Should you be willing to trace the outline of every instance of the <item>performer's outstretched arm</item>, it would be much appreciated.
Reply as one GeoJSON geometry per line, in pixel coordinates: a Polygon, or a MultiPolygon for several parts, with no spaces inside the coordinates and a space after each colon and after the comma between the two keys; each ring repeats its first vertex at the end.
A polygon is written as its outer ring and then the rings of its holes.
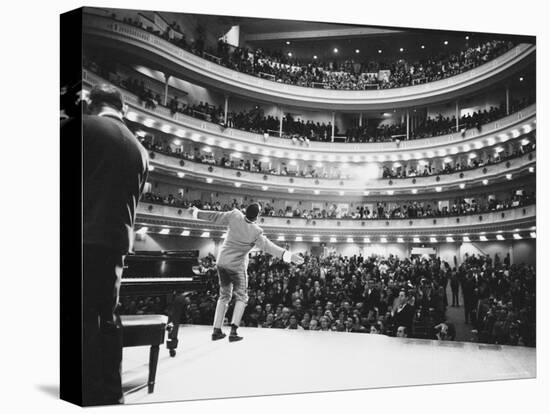
{"type": "Polygon", "coordinates": [[[272,255],[272,256],[281,258],[288,263],[292,262],[299,265],[303,263],[304,259],[296,253],[292,254],[288,251],[278,246],[270,240],[262,233],[255,242],[255,246],[264,252],[272,255]]]}
{"type": "Polygon", "coordinates": [[[225,225],[229,225],[229,219],[233,211],[223,212],[209,211],[201,210],[195,207],[192,207],[187,210],[189,215],[196,219],[198,219],[212,222],[216,224],[225,225]]]}

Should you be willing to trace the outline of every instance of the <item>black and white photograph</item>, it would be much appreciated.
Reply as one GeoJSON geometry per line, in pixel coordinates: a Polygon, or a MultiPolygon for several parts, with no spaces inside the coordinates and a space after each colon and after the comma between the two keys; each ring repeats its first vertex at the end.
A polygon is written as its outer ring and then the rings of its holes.
{"type": "Polygon", "coordinates": [[[63,168],[67,153],[62,153],[62,220],[69,211],[80,218],[82,227],[65,225],[72,238],[60,242],[81,253],[81,269],[70,267],[68,255],[61,255],[61,398],[81,406],[127,405],[507,380],[537,378],[537,252],[537,196],[537,35],[503,31],[428,29],[411,23],[409,27],[320,21],[159,10],[85,7],[61,14],[60,143],[77,142],[73,155],[81,165],[63,168]],[[63,202],[64,180],[70,177],[82,186],[70,207],[63,202]],[[79,330],[79,338],[69,340],[68,331],[79,330]],[[76,359],[67,352],[72,348],[81,355],[76,359]],[[75,368],[78,379],[62,367],[75,368]]]}

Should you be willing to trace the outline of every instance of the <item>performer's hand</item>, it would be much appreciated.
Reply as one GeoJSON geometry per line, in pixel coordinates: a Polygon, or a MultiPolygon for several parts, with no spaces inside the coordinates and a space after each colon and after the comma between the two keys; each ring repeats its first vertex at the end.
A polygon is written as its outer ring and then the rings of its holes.
{"type": "Polygon", "coordinates": [[[297,253],[293,253],[291,256],[291,262],[297,265],[300,265],[304,263],[304,258],[298,254],[297,253]]]}

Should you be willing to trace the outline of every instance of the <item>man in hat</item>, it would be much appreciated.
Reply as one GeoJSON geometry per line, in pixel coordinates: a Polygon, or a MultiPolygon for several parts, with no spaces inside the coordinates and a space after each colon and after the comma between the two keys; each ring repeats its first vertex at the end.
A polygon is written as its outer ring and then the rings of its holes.
{"type": "Polygon", "coordinates": [[[236,300],[231,323],[231,330],[228,340],[232,342],[244,339],[236,333],[248,300],[247,289],[247,270],[249,258],[249,252],[255,247],[275,257],[281,258],[288,263],[292,262],[299,265],[305,260],[298,254],[292,254],[288,251],[276,245],[267,238],[256,222],[261,210],[260,204],[252,203],[247,207],[245,215],[237,209],[227,212],[202,211],[194,207],[188,209],[188,213],[197,219],[210,221],[215,224],[223,225],[228,227],[228,232],[217,258],[217,266],[220,288],[220,293],[217,303],[213,325],[212,340],[219,340],[226,336],[221,329],[228,304],[234,294],[236,300]]]}

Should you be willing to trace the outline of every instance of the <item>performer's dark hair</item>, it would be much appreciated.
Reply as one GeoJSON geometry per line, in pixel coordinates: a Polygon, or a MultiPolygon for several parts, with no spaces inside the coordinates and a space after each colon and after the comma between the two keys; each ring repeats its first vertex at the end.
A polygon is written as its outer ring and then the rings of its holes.
{"type": "Polygon", "coordinates": [[[256,221],[257,218],[260,212],[261,207],[259,203],[252,203],[247,207],[245,215],[248,220],[251,221],[256,221]]]}

